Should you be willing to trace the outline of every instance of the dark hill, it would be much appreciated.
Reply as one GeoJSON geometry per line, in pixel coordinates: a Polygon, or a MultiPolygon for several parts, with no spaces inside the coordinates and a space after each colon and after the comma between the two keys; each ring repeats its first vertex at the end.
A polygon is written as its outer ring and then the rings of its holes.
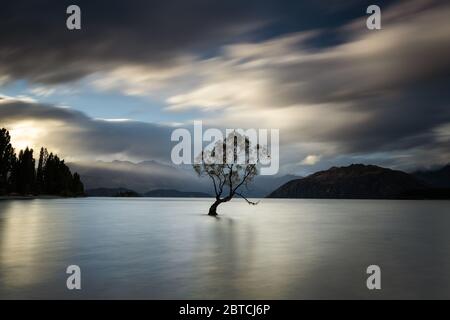
{"type": "Polygon", "coordinates": [[[424,190],[427,188],[426,184],[405,172],[388,169],[372,165],[354,164],[346,167],[333,167],[328,170],[318,172],[304,178],[290,181],[274,191],[267,197],[272,198],[337,198],[370,199],[388,199],[401,198],[406,194],[410,195],[412,191],[420,195],[420,190],[424,190]]]}
{"type": "Polygon", "coordinates": [[[94,188],[96,189],[92,189],[86,190],[86,195],[90,197],[136,197],[140,196],[138,193],[132,190],[125,188],[94,188]]]}
{"type": "Polygon", "coordinates": [[[212,197],[209,194],[201,192],[194,192],[180,191],[172,189],[157,189],[144,193],[143,196],[148,197],[212,197]]]}
{"type": "Polygon", "coordinates": [[[450,164],[448,164],[442,168],[437,170],[419,171],[413,173],[414,176],[419,179],[426,183],[432,187],[437,188],[450,188],[450,164]]]}

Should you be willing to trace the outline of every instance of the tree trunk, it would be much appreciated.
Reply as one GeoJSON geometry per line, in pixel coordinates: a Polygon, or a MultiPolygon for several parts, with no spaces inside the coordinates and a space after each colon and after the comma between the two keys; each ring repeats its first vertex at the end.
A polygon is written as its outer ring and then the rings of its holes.
{"type": "Polygon", "coordinates": [[[209,211],[208,215],[213,216],[217,216],[217,208],[222,202],[223,201],[219,200],[219,199],[215,201],[211,206],[209,210],[209,211]]]}

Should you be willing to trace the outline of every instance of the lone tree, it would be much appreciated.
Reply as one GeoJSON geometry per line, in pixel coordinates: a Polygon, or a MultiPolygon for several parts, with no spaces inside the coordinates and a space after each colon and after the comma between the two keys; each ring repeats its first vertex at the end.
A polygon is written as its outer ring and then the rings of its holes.
{"type": "Polygon", "coordinates": [[[193,168],[200,177],[205,176],[210,178],[214,187],[215,197],[215,202],[211,205],[208,215],[213,216],[217,216],[217,208],[220,204],[230,201],[235,195],[242,198],[249,204],[254,205],[258,204],[249,200],[244,196],[240,190],[243,186],[247,188],[257,174],[258,174],[257,163],[258,158],[262,150],[258,144],[252,145],[251,141],[248,137],[232,131],[225,139],[216,142],[210,150],[204,149],[197,158],[193,168]]]}

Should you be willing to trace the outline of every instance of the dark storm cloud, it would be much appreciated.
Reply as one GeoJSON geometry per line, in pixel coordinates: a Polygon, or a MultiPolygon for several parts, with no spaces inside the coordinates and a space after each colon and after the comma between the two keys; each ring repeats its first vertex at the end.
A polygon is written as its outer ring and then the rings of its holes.
{"type": "MultiPolygon", "coordinates": [[[[346,141],[342,143],[344,152],[370,152],[374,150],[381,151],[406,150],[418,147],[430,147],[435,144],[443,146],[436,139],[436,129],[450,122],[450,95],[442,84],[433,87],[429,85],[424,85],[412,87],[412,92],[392,97],[381,97],[364,100],[358,100],[358,105],[362,105],[366,108],[372,108],[365,111],[370,117],[358,126],[350,126],[334,133],[334,138],[325,135],[324,140],[346,141]]],[[[353,109],[358,108],[353,105],[353,109]]]]}
{"type": "Polygon", "coordinates": [[[83,113],[72,109],[9,98],[5,98],[0,101],[0,126],[12,130],[13,139],[16,133],[20,139],[21,134],[20,123],[25,123],[27,128],[32,128],[38,134],[27,138],[34,148],[45,146],[52,150],[57,150],[62,156],[69,156],[76,159],[87,159],[107,157],[113,155],[117,157],[122,156],[138,160],[151,159],[169,161],[171,146],[170,136],[173,128],[168,126],[157,124],[126,120],[115,121],[90,118],[83,113]]]}
{"type": "Polygon", "coordinates": [[[229,41],[232,36],[242,34],[263,22],[256,1],[225,1],[215,2],[202,0],[184,1],[180,0],[148,1],[43,1],[18,1],[2,2],[0,13],[0,72],[15,78],[21,78],[44,83],[58,83],[74,80],[96,71],[103,70],[125,63],[141,63],[164,64],[179,56],[201,50],[204,52],[213,49],[215,45],[229,41]],[[82,31],[69,31],[66,27],[66,7],[71,4],[78,4],[82,9],[82,31]]]}
{"type": "MultiPolygon", "coordinates": [[[[213,74],[202,86],[168,101],[175,103],[177,108],[185,108],[203,103],[200,107],[219,107],[221,103],[225,110],[230,109],[228,115],[235,111],[233,105],[256,106],[254,112],[246,111],[255,126],[260,120],[258,108],[274,109],[283,121],[273,122],[273,126],[283,126],[287,122],[293,123],[282,131],[286,143],[307,142],[327,143],[335,153],[363,153],[405,150],[442,143],[436,140],[436,131],[450,122],[450,96],[447,92],[450,81],[450,4],[441,2],[421,0],[397,4],[384,11],[383,30],[374,32],[366,29],[364,19],[355,20],[339,29],[346,34],[347,40],[335,46],[323,48],[312,48],[307,45],[310,36],[300,33],[248,45],[231,47],[229,56],[222,58],[228,63],[216,79],[213,74]],[[216,90],[206,90],[210,88],[246,87],[248,92],[254,90],[257,94],[240,96],[229,93],[225,98],[221,90],[215,97],[216,90]],[[255,86],[245,86],[244,78],[250,84],[265,81],[263,89],[255,86]],[[240,87],[228,85],[235,78],[234,83],[241,81],[240,87]]],[[[236,116],[228,116],[232,122],[238,120],[236,116]]],[[[437,158],[435,153],[430,161],[437,158]]]]}
{"type": "Polygon", "coordinates": [[[163,65],[170,64],[173,60],[186,55],[206,56],[215,54],[221,45],[241,40],[255,38],[261,39],[288,32],[338,26],[352,18],[364,15],[364,10],[369,2],[365,1],[357,3],[346,1],[342,11],[325,1],[299,1],[233,0],[221,1],[199,0],[177,0],[95,1],[56,1],[44,0],[34,1],[17,0],[2,2],[0,13],[0,74],[7,75],[13,79],[24,79],[42,83],[52,84],[73,81],[97,71],[104,71],[125,63],[163,65]],[[82,14],[82,29],[78,31],[69,31],[66,27],[66,7],[72,4],[80,5],[82,14]]]}

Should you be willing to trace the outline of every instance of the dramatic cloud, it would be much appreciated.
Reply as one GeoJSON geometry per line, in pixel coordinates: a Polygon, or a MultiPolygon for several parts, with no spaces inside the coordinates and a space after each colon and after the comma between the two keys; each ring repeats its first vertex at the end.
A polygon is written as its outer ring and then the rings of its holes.
{"type": "Polygon", "coordinates": [[[0,31],[0,73],[14,79],[26,79],[35,82],[51,84],[73,81],[98,71],[108,70],[119,65],[129,63],[150,63],[154,65],[169,65],[172,60],[191,52],[203,52],[217,45],[230,41],[232,36],[243,35],[264,23],[264,18],[259,13],[265,6],[257,1],[240,1],[234,0],[215,2],[200,0],[187,1],[177,0],[150,1],[136,0],[131,4],[125,1],[76,1],[82,9],[82,30],[74,32],[66,28],[66,9],[73,1],[19,1],[2,2],[0,13],[1,26],[0,31]]]}
{"type": "MultiPolygon", "coordinates": [[[[24,79],[33,85],[29,92],[36,100],[69,90],[78,81],[104,94],[120,93],[129,97],[154,99],[162,105],[162,111],[169,117],[184,114],[184,119],[200,119],[210,126],[233,128],[279,128],[282,142],[281,157],[284,171],[297,172],[352,162],[368,162],[404,168],[449,162],[450,95],[448,88],[450,77],[450,4],[435,0],[382,1],[382,30],[372,31],[365,27],[365,9],[370,2],[347,1],[341,6],[330,5],[328,1],[191,1],[171,0],[165,1],[107,2],[81,1],[83,28],[78,33],[65,30],[65,1],[24,2],[18,15],[18,3],[4,3],[0,15],[0,77],[0,85],[24,79]]],[[[92,153],[96,157],[167,159],[171,148],[168,126],[134,121],[112,121],[95,119],[72,109],[43,105],[23,96],[20,100],[0,99],[0,120],[12,127],[17,138],[26,141],[36,135],[75,159],[92,153]]]]}
{"type": "Polygon", "coordinates": [[[171,66],[174,61],[187,56],[213,56],[222,45],[255,37],[264,38],[294,30],[333,26],[340,26],[347,18],[361,16],[361,8],[366,8],[370,1],[347,2],[338,8],[327,1],[267,0],[235,0],[219,1],[197,0],[135,0],[131,3],[124,1],[77,0],[76,4],[81,7],[82,19],[82,28],[78,31],[71,31],[66,28],[66,8],[75,2],[66,0],[55,1],[49,0],[31,1],[25,0],[3,1],[0,12],[0,74],[7,76],[11,79],[24,79],[36,82],[51,84],[69,82],[97,72],[108,71],[126,64],[151,65],[155,67],[171,66]],[[343,10],[351,8],[350,12],[343,10]]]}
{"type": "Polygon", "coordinates": [[[339,45],[312,50],[307,43],[317,32],[297,33],[275,38],[268,41],[229,45],[220,57],[199,62],[192,67],[203,77],[203,81],[191,90],[168,98],[169,109],[178,111],[196,108],[203,110],[222,110],[220,117],[209,115],[209,123],[249,127],[276,127],[282,129],[282,137],[285,143],[293,144],[297,142],[320,143],[319,149],[309,151],[327,155],[410,151],[412,159],[416,151],[422,148],[430,150],[428,161],[442,158],[442,154],[448,155],[448,146],[443,145],[435,130],[450,123],[450,95],[447,90],[450,73],[450,5],[432,6],[430,1],[417,1],[409,5],[402,4],[387,10],[382,32],[367,31],[363,20],[345,25],[340,32],[346,32],[347,40],[339,45]]]}
{"type": "Polygon", "coordinates": [[[78,111],[68,108],[40,104],[13,98],[4,97],[0,99],[0,114],[1,124],[11,131],[14,146],[21,148],[28,146],[37,149],[44,146],[70,161],[106,159],[128,159],[136,161],[150,159],[169,161],[171,146],[170,136],[173,128],[156,124],[125,120],[115,120],[93,119],[78,111]]]}

